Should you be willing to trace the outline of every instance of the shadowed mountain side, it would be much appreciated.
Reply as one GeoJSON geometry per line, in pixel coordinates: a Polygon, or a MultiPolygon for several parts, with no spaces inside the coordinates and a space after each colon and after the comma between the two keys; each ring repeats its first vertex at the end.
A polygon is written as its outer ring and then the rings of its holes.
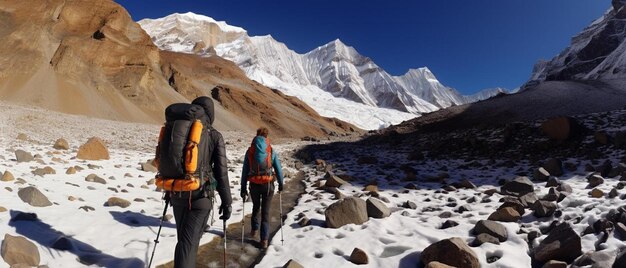
{"type": "Polygon", "coordinates": [[[187,98],[192,99],[200,95],[208,95],[218,102],[223,110],[217,110],[217,127],[221,124],[239,129],[254,129],[261,122],[269,127],[272,132],[281,137],[323,136],[334,133],[334,135],[358,131],[357,127],[333,118],[323,118],[306,104],[295,97],[286,96],[277,90],[273,90],[247,78],[241,69],[231,62],[216,56],[208,57],[202,57],[195,55],[162,51],[161,56],[163,63],[163,72],[168,78],[170,86],[187,98]],[[234,123],[233,118],[239,119],[234,123]]]}
{"type": "Polygon", "coordinates": [[[225,92],[217,95],[222,106],[216,105],[217,119],[216,126],[221,130],[238,130],[251,131],[261,124],[268,125],[276,135],[286,137],[323,136],[332,133],[342,134],[349,133],[352,126],[337,120],[322,118],[301,102],[275,93],[270,89],[248,79],[239,68],[230,62],[219,58],[202,58],[179,53],[161,52],[138,24],[134,22],[126,10],[115,2],[106,0],[54,0],[44,1],[0,1],[0,37],[3,41],[0,45],[0,100],[37,106],[66,113],[77,114],[122,121],[160,123],[164,120],[163,110],[167,105],[177,102],[187,102],[200,95],[212,95],[211,89],[219,84],[225,92]]]}

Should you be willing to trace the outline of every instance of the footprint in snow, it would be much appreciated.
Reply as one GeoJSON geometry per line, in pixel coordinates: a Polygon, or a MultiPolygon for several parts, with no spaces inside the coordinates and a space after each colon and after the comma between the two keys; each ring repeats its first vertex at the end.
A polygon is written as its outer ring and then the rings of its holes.
{"type": "Polygon", "coordinates": [[[390,247],[385,247],[383,251],[379,257],[382,258],[386,258],[396,256],[401,254],[410,249],[412,248],[405,246],[388,246],[390,247]]]}

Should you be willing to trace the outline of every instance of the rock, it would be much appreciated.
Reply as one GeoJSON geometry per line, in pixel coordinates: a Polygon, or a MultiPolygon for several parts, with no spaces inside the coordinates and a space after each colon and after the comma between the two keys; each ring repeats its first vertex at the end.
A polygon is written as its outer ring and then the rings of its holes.
{"type": "Polygon", "coordinates": [[[519,197],[519,201],[527,208],[531,206],[537,201],[539,200],[535,193],[533,192],[532,192],[519,197]]]}
{"type": "Polygon", "coordinates": [[[303,266],[294,260],[292,259],[288,261],[283,267],[284,268],[304,268],[304,266],[303,266]]]}
{"type": "Polygon", "coordinates": [[[446,229],[457,226],[460,224],[458,222],[451,220],[446,220],[442,225],[440,228],[441,229],[446,229]]]}
{"type": "Polygon", "coordinates": [[[604,196],[604,192],[601,190],[597,188],[594,188],[590,193],[591,197],[596,198],[600,198],[604,196]]]}
{"type": "Polygon", "coordinates": [[[482,233],[477,235],[475,240],[472,242],[473,246],[479,246],[485,243],[490,243],[494,244],[499,245],[500,243],[499,239],[493,236],[486,233],[482,233]]]}
{"type": "Polygon", "coordinates": [[[311,220],[307,217],[303,217],[298,221],[298,225],[302,227],[309,226],[311,224],[311,220]]]}
{"type": "Polygon", "coordinates": [[[56,174],[56,171],[52,168],[48,166],[47,166],[43,168],[38,168],[31,172],[33,174],[37,176],[41,176],[42,177],[46,175],[52,174],[56,174]]]}
{"type": "Polygon", "coordinates": [[[38,266],[40,262],[40,257],[38,247],[27,239],[21,236],[12,236],[6,233],[2,242],[1,251],[1,255],[5,262],[10,265],[23,264],[30,266],[38,266]]]}
{"type": "Polygon", "coordinates": [[[89,174],[85,179],[85,181],[90,182],[98,183],[102,184],[106,184],[107,183],[105,179],[100,177],[95,174],[89,174]]]}
{"type": "Polygon", "coordinates": [[[626,241],[626,225],[625,225],[621,222],[617,222],[615,225],[615,230],[618,235],[619,233],[619,237],[622,241],[626,241]]]}
{"type": "Polygon", "coordinates": [[[53,146],[54,149],[61,150],[67,150],[71,147],[69,147],[69,143],[64,139],[62,138],[60,138],[56,140],[53,146]]]}
{"type": "Polygon", "coordinates": [[[378,163],[378,159],[376,157],[370,156],[362,156],[364,157],[359,157],[357,160],[357,164],[362,165],[371,165],[376,164],[378,163]]]}
{"type": "Polygon", "coordinates": [[[517,196],[522,196],[526,194],[534,192],[534,186],[532,182],[526,177],[518,177],[513,180],[507,183],[501,187],[501,191],[503,194],[507,194],[517,196]]]}
{"type": "Polygon", "coordinates": [[[536,168],[533,174],[533,179],[537,181],[547,181],[549,178],[551,174],[545,169],[542,167],[536,168]]]}
{"type": "Polygon", "coordinates": [[[153,161],[151,160],[144,163],[141,163],[141,168],[143,171],[157,173],[158,171],[157,167],[153,165],[153,161]]]}
{"type": "Polygon", "coordinates": [[[569,224],[565,223],[561,223],[554,228],[549,234],[538,246],[533,249],[532,255],[535,260],[542,263],[552,260],[563,261],[569,263],[576,259],[576,258],[582,254],[581,247],[581,237],[573,230],[569,224]]]}
{"type": "Polygon", "coordinates": [[[562,193],[567,193],[571,194],[573,191],[572,187],[569,185],[565,183],[562,183],[558,186],[557,186],[556,190],[562,193]]]}
{"type": "Polygon", "coordinates": [[[367,185],[364,189],[363,191],[368,192],[378,192],[379,190],[377,185],[367,185]]]}
{"type": "Polygon", "coordinates": [[[517,222],[521,217],[520,215],[514,208],[510,207],[505,207],[497,210],[491,214],[488,218],[488,220],[506,222],[517,222]]]}
{"type": "Polygon", "coordinates": [[[2,181],[6,182],[15,180],[15,179],[12,173],[7,170],[7,172],[6,170],[0,179],[0,181],[2,181]]]}
{"type": "Polygon", "coordinates": [[[37,188],[31,186],[29,187],[23,188],[18,191],[18,195],[23,202],[27,203],[32,206],[37,207],[44,207],[51,206],[52,204],[44,194],[40,192],[37,188]]]}
{"type": "Polygon", "coordinates": [[[365,251],[362,250],[358,248],[354,248],[354,249],[351,254],[349,260],[353,263],[358,265],[367,264],[369,263],[368,258],[368,256],[365,251]]]}
{"type": "Polygon", "coordinates": [[[5,212],[8,210],[4,207],[0,206],[0,214],[1,212],[5,212]]]}
{"type": "Polygon", "coordinates": [[[453,237],[455,238],[445,239],[432,244],[423,250],[421,254],[421,262],[424,264],[428,264],[436,261],[450,266],[468,268],[480,268],[480,263],[476,255],[465,243],[461,238],[453,237]]]}
{"type": "Polygon", "coordinates": [[[111,207],[113,206],[117,206],[122,208],[126,208],[131,205],[130,201],[128,201],[124,199],[116,197],[112,197],[108,199],[108,200],[105,204],[105,206],[111,207]]]}
{"type": "Polygon", "coordinates": [[[534,215],[539,218],[545,217],[549,217],[553,215],[557,208],[556,204],[552,202],[540,200],[537,200],[532,206],[533,212],[534,210],[534,215]]]}
{"type": "Polygon", "coordinates": [[[619,194],[618,190],[615,188],[613,188],[609,193],[609,198],[614,198],[618,196],[619,194]]]}
{"type": "Polygon", "coordinates": [[[66,170],[66,174],[70,175],[78,173],[77,172],[77,171],[74,167],[70,167],[66,170]]]}
{"type": "Polygon", "coordinates": [[[459,182],[459,186],[463,188],[470,189],[475,189],[476,187],[472,182],[467,179],[464,179],[459,182]]]}
{"type": "Polygon", "coordinates": [[[589,188],[593,188],[598,186],[604,183],[604,180],[602,176],[595,174],[593,174],[587,177],[588,185],[589,188]]]}
{"type": "Polygon", "coordinates": [[[572,265],[574,267],[580,267],[587,266],[591,265],[592,268],[609,267],[613,264],[615,259],[615,255],[611,252],[603,251],[596,252],[589,252],[585,253],[574,261],[572,265]]]}
{"type": "Polygon", "coordinates": [[[349,183],[337,176],[331,171],[328,171],[324,177],[326,180],[325,186],[332,187],[340,187],[343,185],[349,185],[349,183]]]}
{"type": "Polygon", "coordinates": [[[509,207],[515,210],[518,214],[518,215],[523,216],[525,213],[525,206],[518,200],[508,200],[504,202],[498,209],[503,209],[501,208],[509,207]]]}
{"type": "Polygon", "coordinates": [[[555,176],[559,176],[563,175],[563,165],[561,160],[554,158],[550,158],[544,163],[543,167],[550,175],[555,176]]]}
{"type": "Polygon", "coordinates": [[[508,234],[505,226],[497,222],[489,220],[479,220],[476,224],[472,232],[477,235],[485,233],[497,238],[501,242],[505,242],[508,238],[508,234]]]}
{"type": "Polygon", "coordinates": [[[109,160],[109,152],[105,144],[101,139],[96,137],[92,137],[84,144],[79,147],[78,152],[76,158],[84,160],[109,160]]]}
{"type": "Polygon", "coordinates": [[[559,178],[554,177],[550,177],[547,182],[546,185],[546,187],[557,187],[561,184],[560,180],[557,179],[559,178]]]}
{"type": "Polygon", "coordinates": [[[542,268],[567,268],[567,264],[568,265],[566,262],[551,260],[543,265],[542,268]]]}
{"type": "Polygon", "coordinates": [[[626,267],[626,250],[624,249],[623,248],[620,252],[618,249],[618,253],[614,263],[613,262],[612,268],[621,268],[626,267]]]}
{"type": "Polygon", "coordinates": [[[417,206],[414,202],[410,201],[405,201],[407,202],[404,202],[402,206],[403,208],[412,209],[416,209],[417,207],[417,206]]]}
{"type": "Polygon", "coordinates": [[[368,220],[367,210],[367,206],[365,201],[359,198],[355,197],[349,197],[338,201],[330,205],[325,211],[325,217],[326,225],[331,228],[338,228],[344,225],[349,224],[355,224],[360,225],[368,220]]]}
{"type": "Polygon", "coordinates": [[[559,141],[564,141],[574,137],[578,136],[584,132],[584,127],[575,119],[571,117],[566,117],[562,116],[550,119],[549,119],[542,123],[541,128],[544,134],[551,139],[559,141]]]}
{"type": "Polygon", "coordinates": [[[21,150],[16,150],[15,153],[16,159],[18,163],[34,161],[34,158],[31,153],[21,150]]]}
{"type": "Polygon", "coordinates": [[[435,261],[427,264],[425,268],[455,268],[455,267],[444,264],[440,262],[435,261]]]}
{"type": "Polygon", "coordinates": [[[24,133],[19,133],[16,138],[17,140],[24,141],[28,141],[29,137],[24,133]]]}
{"type": "Polygon", "coordinates": [[[388,207],[380,200],[374,197],[369,197],[366,202],[367,210],[368,217],[377,218],[379,218],[377,219],[389,217],[391,213],[388,207]]]}

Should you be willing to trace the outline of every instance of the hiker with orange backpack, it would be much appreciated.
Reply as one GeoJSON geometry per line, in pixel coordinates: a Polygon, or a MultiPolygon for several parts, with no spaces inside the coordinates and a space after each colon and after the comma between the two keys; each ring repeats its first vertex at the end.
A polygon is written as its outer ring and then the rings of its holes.
{"type": "Polygon", "coordinates": [[[278,180],[278,191],[282,193],[284,179],[278,155],[272,148],[268,137],[269,131],[266,127],[262,127],[257,130],[257,134],[246,153],[244,160],[241,181],[241,191],[240,196],[245,200],[248,194],[247,187],[248,182],[250,182],[249,188],[253,206],[250,235],[253,239],[260,228],[260,247],[265,250],[268,246],[269,235],[269,214],[271,202],[275,190],[273,181],[278,180]],[[259,210],[261,213],[261,220],[260,225],[258,218],[259,210]]]}

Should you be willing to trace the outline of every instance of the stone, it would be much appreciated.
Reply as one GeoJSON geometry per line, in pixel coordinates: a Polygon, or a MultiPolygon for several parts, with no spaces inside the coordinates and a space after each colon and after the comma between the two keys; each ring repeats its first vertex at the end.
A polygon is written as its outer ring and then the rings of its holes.
{"type": "Polygon", "coordinates": [[[508,234],[505,226],[497,222],[489,220],[481,220],[476,223],[472,232],[477,235],[485,233],[497,238],[501,242],[505,242],[508,238],[508,234]]]}
{"type": "Polygon", "coordinates": [[[70,167],[66,170],[66,174],[70,175],[78,173],[77,172],[77,171],[74,167],[70,167]]]}
{"type": "Polygon", "coordinates": [[[367,206],[365,201],[359,198],[355,197],[349,197],[338,201],[330,205],[325,211],[325,221],[327,226],[331,228],[338,228],[347,224],[355,224],[360,225],[368,220],[367,210],[367,206]]]}
{"type": "Polygon", "coordinates": [[[358,265],[367,264],[369,263],[368,256],[366,252],[358,248],[354,248],[354,249],[351,254],[349,260],[353,263],[358,265]]]}
{"type": "Polygon", "coordinates": [[[539,200],[537,196],[534,192],[520,196],[519,199],[519,201],[527,208],[531,206],[537,201],[539,200]]]}
{"type": "Polygon", "coordinates": [[[534,186],[532,182],[526,177],[518,177],[513,180],[507,183],[501,187],[501,191],[503,194],[507,194],[517,196],[521,196],[530,193],[534,192],[534,186]]]}
{"type": "Polygon", "coordinates": [[[41,176],[42,177],[46,175],[52,174],[56,174],[56,171],[52,168],[48,166],[47,166],[43,168],[38,168],[32,171],[31,173],[37,176],[41,176]]]}
{"type": "Polygon", "coordinates": [[[10,265],[25,264],[29,266],[38,266],[40,262],[40,256],[38,248],[34,243],[25,238],[21,236],[13,236],[6,233],[2,242],[1,251],[1,255],[5,262],[10,265]]]}
{"type": "Polygon", "coordinates": [[[591,265],[591,267],[609,267],[613,264],[615,259],[615,255],[611,252],[603,251],[596,252],[589,252],[585,253],[575,260],[572,264],[573,267],[580,267],[587,266],[591,265]]]}
{"type": "Polygon", "coordinates": [[[618,190],[615,188],[614,188],[609,192],[608,197],[610,198],[614,198],[618,196],[619,194],[618,190]]]}
{"type": "Polygon", "coordinates": [[[612,266],[612,268],[621,268],[626,267],[626,250],[624,249],[620,250],[619,249],[615,260],[615,261],[612,266]]]}
{"type": "Polygon", "coordinates": [[[537,181],[547,181],[549,178],[551,174],[545,169],[542,167],[536,168],[533,174],[533,179],[537,181]]]}
{"type": "Polygon", "coordinates": [[[377,219],[389,217],[391,213],[390,209],[380,200],[374,197],[369,197],[366,202],[367,210],[368,217],[377,218],[379,218],[377,219]]]}
{"type": "Polygon", "coordinates": [[[311,224],[311,220],[307,217],[305,217],[307,216],[303,217],[298,221],[298,225],[302,227],[309,226],[311,224]]]}
{"type": "Polygon", "coordinates": [[[449,239],[445,239],[432,244],[424,249],[421,254],[421,261],[424,265],[435,261],[455,267],[472,268],[480,268],[480,263],[475,253],[465,243],[461,238],[454,237],[449,239]]]}
{"type": "Polygon", "coordinates": [[[112,197],[108,199],[108,200],[105,204],[105,206],[109,207],[116,206],[123,208],[126,208],[131,205],[130,201],[128,201],[124,199],[116,197],[112,197]]]}
{"type": "Polygon", "coordinates": [[[563,175],[563,165],[561,160],[555,158],[551,158],[547,160],[546,161],[542,167],[551,175],[554,176],[559,176],[563,175]]]}
{"type": "Polygon", "coordinates": [[[569,224],[565,223],[561,223],[551,230],[548,236],[537,246],[532,251],[532,255],[535,260],[542,263],[552,260],[562,261],[570,263],[582,254],[581,247],[581,237],[573,230],[569,224]]]}
{"type": "Polygon", "coordinates": [[[16,159],[18,163],[24,162],[28,162],[33,161],[35,160],[32,154],[23,150],[16,150],[15,153],[16,159]]]}
{"type": "Polygon", "coordinates": [[[95,174],[89,174],[85,179],[85,181],[90,182],[98,183],[102,184],[106,184],[107,183],[105,179],[100,177],[95,174]]]}
{"type": "Polygon", "coordinates": [[[520,215],[514,208],[510,207],[505,207],[497,210],[491,214],[488,218],[488,220],[506,222],[515,222],[519,221],[521,217],[520,215]]]}
{"type": "Polygon", "coordinates": [[[593,174],[588,177],[587,176],[588,186],[589,188],[593,188],[598,186],[604,183],[604,180],[602,176],[595,174],[593,174]]]}
{"type": "Polygon", "coordinates": [[[331,171],[327,172],[324,178],[326,179],[325,186],[330,187],[340,187],[343,185],[349,185],[349,183],[337,176],[331,171]]]}
{"type": "Polygon", "coordinates": [[[617,222],[615,225],[615,230],[619,237],[622,241],[626,241],[626,225],[625,225],[621,222],[617,222]]]}
{"type": "Polygon", "coordinates": [[[7,172],[6,170],[0,179],[0,181],[2,181],[6,182],[15,180],[15,178],[13,174],[7,170],[7,172]]]}
{"type": "Polygon", "coordinates": [[[602,198],[604,196],[604,192],[601,190],[597,188],[594,188],[590,193],[591,197],[596,198],[602,198]]]}
{"type": "Polygon", "coordinates": [[[403,208],[412,209],[416,209],[417,207],[417,206],[414,202],[410,201],[405,201],[407,202],[404,202],[402,206],[403,208]]]}
{"type": "Polygon", "coordinates": [[[65,139],[61,138],[60,138],[56,140],[53,146],[54,149],[61,150],[67,150],[70,148],[69,144],[65,139]]]}
{"type": "Polygon", "coordinates": [[[378,192],[379,190],[378,186],[376,185],[367,185],[364,189],[363,191],[368,192],[378,192]]]}
{"type": "Polygon", "coordinates": [[[148,161],[144,163],[141,163],[141,168],[143,171],[157,173],[158,171],[157,167],[154,165],[152,160],[148,161]]]}
{"type": "Polygon", "coordinates": [[[567,268],[568,264],[565,262],[560,261],[550,260],[541,267],[544,268],[567,268]]]}
{"type": "Polygon", "coordinates": [[[446,229],[460,225],[459,224],[459,223],[455,221],[451,220],[446,220],[442,225],[440,229],[446,229]]]}
{"type": "Polygon", "coordinates": [[[425,268],[455,268],[455,267],[444,264],[440,262],[434,261],[429,263],[428,263],[425,268]]]}
{"type": "Polygon", "coordinates": [[[29,137],[24,133],[19,133],[16,138],[17,140],[24,141],[28,141],[29,139],[29,137]]]}
{"type": "Polygon", "coordinates": [[[568,184],[564,183],[562,183],[558,186],[557,186],[556,190],[562,193],[566,193],[571,194],[573,191],[572,187],[568,184]]]}
{"type": "Polygon", "coordinates": [[[545,187],[558,187],[561,183],[559,179],[555,177],[550,177],[547,182],[545,187]]]}
{"type": "Polygon", "coordinates": [[[493,236],[486,233],[482,233],[477,235],[475,240],[472,242],[473,246],[479,246],[485,243],[490,243],[494,244],[499,245],[500,243],[499,239],[493,236]]]}
{"type": "Polygon", "coordinates": [[[110,159],[109,152],[107,147],[104,142],[100,138],[96,137],[92,137],[84,144],[79,147],[78,152],[76,158],[84,160],[106,160],[110,159]]]}
{"type": "Polygon", "coordinates": [[[548,201],[538,200],[532,206],[533,212],[534,210],[534,215],[539,218],[545,217],[549,217],[553,215],[557,208],[557,207],[556,203],[548,201]]]}
{"type": "Polygon", "coordinates": [[[0,214],[1,212],[5,212],[8,210],[4,207],[0,206],[0,214]]]}
{"type": "Polygon", "coordinates": [[[462,188],[470,189],[474,189],[477,187],[472,182],[467,179],[464,179],[459,182],[459,186],[463,187],[462,188]]]}
{"type": "Polygon", "coordinates": [[[514,209],[518,214],[518,215],[523,216],[525,213],[525,206],[518,200],[508,200],[504,202],[498,209],[501,209],[507,207],[514,209]]]}
{"type": "Polygon", "coordinates": [[[37,207],[47,207],[52,205],[52,204],[47,197],[36,188],[32,186],[28,186],[30,187],[23,188],[18,191],[18,195],[23,202],[27,203],[32,206],[37,207]]]}
{"type": "Polygon", "coordinates": [[[288,261],[282,268],[304,268],[304,266],[303,266],[294,260],[292,259],[288,261]]]}
{"type": "Polygon", "coordinates": [[[551,139],[559,141],[564,141],[576,136],[581,135],[584,129],[577,120],[571,117],[560,116],[560,117],[551,118],[542,123],[541,127],[542,131],[545,135],[551,139]]]}

